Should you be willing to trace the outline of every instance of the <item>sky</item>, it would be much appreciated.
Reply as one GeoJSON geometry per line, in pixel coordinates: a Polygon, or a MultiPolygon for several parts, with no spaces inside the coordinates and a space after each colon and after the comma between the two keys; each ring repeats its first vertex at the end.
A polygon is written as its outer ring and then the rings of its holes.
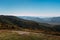
{"type": "Polygon", "coordinates": [[[45,17],[53,17],[60,16],[60,0],[0,0],[0,15],[8,15],[21,16],[37,16],[40,17],[38,16],[45,17]]]}

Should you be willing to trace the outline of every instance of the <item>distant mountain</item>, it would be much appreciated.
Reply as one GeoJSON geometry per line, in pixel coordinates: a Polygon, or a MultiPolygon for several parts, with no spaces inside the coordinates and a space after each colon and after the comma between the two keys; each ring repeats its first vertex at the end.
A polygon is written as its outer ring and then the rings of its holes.
{"type": "Polygon", "coordinates": [[[21,16],[18,18],[24,18],[22,19],[30,20],[43,23],[55,24],[60,24],[60,17],[56,17],[46,18],[35,17],[25,16],[21,16]]]}
{"type": "Polygon", "coordinates": [[[52,19],[51,17],[51,22],[58,23],[60,23],[60,17],[53,17],[52,19]]]}
{"type": "Polygon", "coordinates": [[[31,20],[36,22],[40,22],[44,23],[46,21],[41,18],[37,17],[25,16],[20,16],[18,17],[26,20],[31,20]]]}
{"type": "Polygon", "coordinates": [[[23,18],[23,19],[35,21],[39,22],[44,21],[44,20],[38,17],[33,17],[25,16],[21,16],[18,18],[23,18]]]}

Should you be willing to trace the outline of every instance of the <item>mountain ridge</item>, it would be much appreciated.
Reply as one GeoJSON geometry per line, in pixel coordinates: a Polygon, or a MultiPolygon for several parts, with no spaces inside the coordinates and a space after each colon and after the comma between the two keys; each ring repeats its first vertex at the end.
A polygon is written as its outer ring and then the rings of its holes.
{"type": "Polygon", "coordinates": [[[24,18],[22,19],[30,20],[43,23],[56,24],[54,25],[59,24],[60,26],[60,17],[56,17],[44,18],[36,17],[24,16],[19,16],[19,18],[24,18]]]}

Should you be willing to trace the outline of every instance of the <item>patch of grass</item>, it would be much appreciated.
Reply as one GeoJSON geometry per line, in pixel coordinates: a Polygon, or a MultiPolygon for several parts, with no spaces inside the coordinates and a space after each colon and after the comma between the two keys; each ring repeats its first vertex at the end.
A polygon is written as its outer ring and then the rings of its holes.
{"type": "Polygon", "coordinates": [[[60,40],[60,37],[56,36],[49,36],[41,33],[37,34],[30,33],[29,35],[23,34],[19,34],[14,32],[8,31],[0,31],[0,40],[60,40]]]}
{"type": "Polygon", "coordinates": [[[24,35],[26,34],[21,35],[14,32],[6,31],[1,31],[0,34],[0,40],[42,40],[40,38],[32,35],[24,35]]]}

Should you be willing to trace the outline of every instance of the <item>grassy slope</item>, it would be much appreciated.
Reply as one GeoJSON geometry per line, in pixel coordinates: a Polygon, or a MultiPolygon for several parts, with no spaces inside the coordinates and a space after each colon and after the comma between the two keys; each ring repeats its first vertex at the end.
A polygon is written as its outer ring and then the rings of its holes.
{"type": "Polygon", "coordinates": [[[0,40],[60,40],[60,37],[56,36],[49,35],[40,33],[36,34],[30,33],[29,35],[23,34],[22,35],[14,32],[8,31],[0,31],[0,40]]]}

